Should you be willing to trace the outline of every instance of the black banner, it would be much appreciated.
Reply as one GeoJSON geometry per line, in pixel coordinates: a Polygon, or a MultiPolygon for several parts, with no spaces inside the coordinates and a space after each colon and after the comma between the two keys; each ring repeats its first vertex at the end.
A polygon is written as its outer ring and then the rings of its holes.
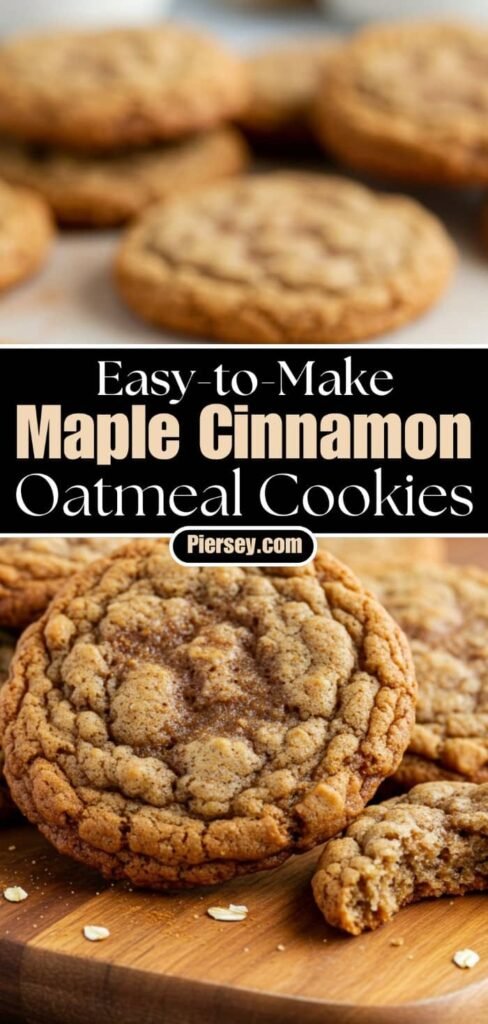
{"type": "Polygon", "coordinates": [[[306,527],[314,533],[484,533],[488,519],[488,491],[485,480],[485,383],[488,359],[485,349],[395,349],[363,347],[212,347],[178,347],[1,349],[2,376],[1,430],[3,457],[3,499],[0,506],[0,532],[9,534],[90,533],[124,534],[171,533],[185,526],[252,527],[306,527]]]}

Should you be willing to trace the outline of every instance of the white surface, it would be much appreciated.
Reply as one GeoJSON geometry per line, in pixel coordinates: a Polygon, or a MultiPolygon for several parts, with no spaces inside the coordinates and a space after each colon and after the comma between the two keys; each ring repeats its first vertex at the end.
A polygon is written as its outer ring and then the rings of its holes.
{"type": "MultiPolygon", "coordinates": [[[[89,343],[106,344],[157,343],[179,340],[145,326],[130,315],[118,300],[112,281],[111,269],[117,238],[116,234],[66,233],[56,247],[49,265],[36,281],[12,292],[0,300],[0,340],[43,344],[89,343]]],[[[387,344],[487,344],[488,337],[488,256],[483,253],[478,236],[478,218],[480,197],[448,192],[441,194],[433,192],[420,198],[442,215],[461,248],[461,260],[453,287],[435,310],[414,324],[380,340],[387,344]]],[[[293,36],[324,28],[324,21],[318,12],[277,13],[260,16],[256,11],[248,14],[218,5],[177,0],[178,17],[197,21],[243,47],[255,45],[269,37],[286,34],[293,36]]]]}
{"type": "Polygon", "coordinates": [[[26,29],[31,30],[53,26],[57,24],[82,26],[136,24],[144,20],[154,20],[163,16],[169,7],[170,0],[66,0],[61,13],[59,0],[0,0],[0,32],[8,33],[26,29]]]}
{"type": "MultiPolygon", "coordinates": [[[[488,18],[487,0],[393,0],[395,8],[395,17],[406,18],[437,17],[444,17],[457,18],[461,17],[488,18]]],[[[392,14],[392,0],[319,0],[322,6],[326,12],[332,12],[354,21],[364,19],[374,19],[391,20],[392,14]]]]}

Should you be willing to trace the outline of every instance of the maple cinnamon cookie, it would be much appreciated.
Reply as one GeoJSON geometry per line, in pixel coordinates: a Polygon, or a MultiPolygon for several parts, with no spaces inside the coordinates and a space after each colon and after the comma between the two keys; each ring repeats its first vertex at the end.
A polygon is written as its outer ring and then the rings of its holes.
{"type": "Polygon", "coordinates": [[[239,120],[242,127],[258,141],[269,143],[281,142],[285,143],[308,142],[313,140],[311,120],[320,83],[326,72],[328,62],[337,45],[333,37],[308,38],[294,43],[287,42],[248,56],[246,63],[250,88],[250,101],[239,120]]]}
{"type": "MultiPolygon", "coordinates": [[[[10,666],[16,645],[17,639],[14,633],[0,629],[0,689],[8,678],[10,666]]],[[[16,811],[3,775],[3,764],[4,760],[2,748],[0,746],[0,824],[9,819],[16,811]]]]}
{"type": "Polygon", "coordinates": [[[488,889],[488,785],[441,782],[416,786],[409,793],[381,804],[370,805],[342,836],[329,842],[322,853],[312,884],[315,899],[327,922],[354,935],[376,928],[392,918],[402,907],[425,898],[458,895],[488,889]]]}
{"type": "Polygon", "coordinates": [[[308,849],[337,832],[362,810],[383,777],[395,770],[407,743],[414,717],[415,683],[407,642],[393,620],[345,567],[324,552],[305,568],[183,567],[173,562],[166,543],[142,540],[87,568],[67,583],[46,612],[21,638],[0,708],[7,778],[17,805],[59,850],[101,870],[105,876],[156,888],[212,883],[278,864],[294,851],[308,849]]]}
{"type": "Polygon", "coordinates": [[[39,146],[0,142],[0,176],[12,183],[28,186],[42,195],[61,223],[81,225],[108,226],[118,224],[130,218],[152,202],[184,193],[192,189],[243,171],[248,161],[247,147],[239,133],[229,128],[221,128],[163,145],[111,154],[83,155],[39,146]]]}
{"type": "Polygon", "coordinates": [[[128,231],[118,254],[116,274],[120,292],[131,309],[154,324],[188,334],[236,342],[318,343],[358,341],[387,331],[414,318],[437,300],[451,277],[454,261],[453,247],[439,221],[418,204],[403,197],[377,194],[342,178],[308,174],[278,173],[228,181],[182,200],[154,206],[128,231]]]}
{"type": "Polygon", "coordinates": [[[76,538],[29,538],[0,540],[0,626],[12,628],[23,628],[43,612],[63,582],[86,563],[107,554],[120,545],[120,540],[105,538],[76,538]]]}
{"type": "Polygon", "coordinates": [[[415,726],[407,753],[395,776],[397,782],[407,788],[422,782],[440,779],[456,779],[478,782],[488,781],[488,574],[481,570],[458,566],[422,563],[400,567],[380,566],[365,578],[381,602],[391,613],[408,637],[415,662],[419,692],[415,726]]]}
{"type": "Polygon", "coordinates": [[[47,258],[53,239],[54,231],[50,213],[44,202],[33,193],[22,188],[14,188],[0,180],[0,292],[31,277],[40,269],[47,258]]]}
{"type": "Polygon", "coordinates": [[[488,65],[488,31],[479,25],[423,23],[374,27],[361,32],[331,57],[321,97],[316,109],[316,122],[319,138],[342,159],[354,168],[408,182],[430,183],[481,184],[488,182],[488,92],[486,86],[486,69],[488,65]]]}
{"type": "Polygon", "coordinates": [[[247,88],[242,63],[217,42],[203,34],[171,23],[144,29],[127,29],[92,32],[65,31],[26,37],[16,37],[0,46],[0,130],[13,138],[76,149],[109,150],[173,139],[212,127],[240,113],[247,101],[247,88]]]}
{"type": "Polygon", "coordinates": [[[386,563],[390,566],[397,564],[403,566],[407,563],[423,560],[437,562],[442,562],[446,552],[444,539],[435,537],[417,537],[413,538],[399,537],[370,537],[366,538],[342,537],[318,538],[318,548],[327,550],[346,564],[361,576],[362,573],[373,573],[378,564],[386,563]]]}

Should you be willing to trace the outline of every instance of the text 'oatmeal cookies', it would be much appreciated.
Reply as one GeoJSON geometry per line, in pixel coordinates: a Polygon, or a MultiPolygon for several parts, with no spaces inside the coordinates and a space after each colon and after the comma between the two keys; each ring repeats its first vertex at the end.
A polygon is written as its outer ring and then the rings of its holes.
{"type": "Polygon", "coordinates": [[[312,884],[315,899],[327,922],[354,935],[376,928],[393,917],[401,907],[425,898],[488,890],[488,785],[440,782],[419,785],[406,794],[381,804],[370,805],[346,831],[343,837],[331,840],[324,848],[312,884]]]}
{"type": "Polygon", "coordinates": [[[457,184],[488,184],[488,30],[471,24],[423,23],[377,26],[361,32],[331,56],[315,116],[318,135],[321,141],[346,163],[355,168],[406,183],[457,184]]]}
{"type": "Polygon", "coordinates": [[[117,257],[116,276],[121,294],[131,309],[154,324],[189,334],[238,342],[328,343],[358,341],[389,330],[417,317],[437,300],[446,287],[454,267],[454,249],[441,223],[417,203],[404,197],[378,194],[350,181],[336,177],[294,173],[275,173],[238,179],[201,191],[189,198],[151,207],[126,234],[117,257]]]}
{"type": "Polygon", "coordinates": [[[362,810],[383,778],[395,770],[408,740],[414,716],[415,680],[406,639],[387,613],[346,568],[324,552],[309,566],[299,569],[186,568],[174,563],[164,542],[140,541],[87,568],[60,590],[43,619],[31,626],[20,642],[0,708],[7,777],[18,806],[59,850],[101,870],[106,876],[156,888],[215,883],[246,872],[275,866],[294,851],[305,850],[337,832],[362,810]]]}

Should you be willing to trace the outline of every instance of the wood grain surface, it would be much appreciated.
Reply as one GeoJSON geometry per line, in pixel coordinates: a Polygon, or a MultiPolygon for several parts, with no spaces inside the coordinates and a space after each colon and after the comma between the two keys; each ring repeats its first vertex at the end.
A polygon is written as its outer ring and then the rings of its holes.
{"type": "Polygon", "coordinates": [[[488,1018],[488,938],[486,897],[478,896],[432,901],[405,909],[392,923],[373,933],[350,939],[327,927],[314,904],[309,885],[317,854],[294,859],[278,871],[244,878],[217,888],[165,895],[134,891],[123,885],[107,886],[97,875],[56,854],[31,826],[23,825],[0,833],[0,889],[18,883],[29,893],[27,901],[15,905],[2,900],[0,907],[0,1019],[3,1024],[89,1024],[100,1021],[116,1024],[295,1024],[458,1024],[464,1017],[472,1024],[484,1024],[488,1018]],[[205,911],[212,905],[228,906],[229,902],[246,903],[250,912],[245,923],[220,923],[209,918],[205,911]],[[478,967],[461,972],[450,960],[456,948],[474,947],[481,957],[478,967]],[[84,925],[108,926],[111,937],[99,944],[89,943],[83,936],[84,925]]]}

